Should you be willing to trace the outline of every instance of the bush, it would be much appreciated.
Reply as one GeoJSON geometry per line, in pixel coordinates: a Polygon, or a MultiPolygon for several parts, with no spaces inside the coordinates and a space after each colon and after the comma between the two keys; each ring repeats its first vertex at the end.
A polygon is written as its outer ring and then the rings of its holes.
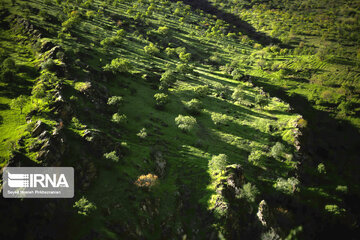
{"type": "Polygon", "coordinates": [[[26,104],[27,104],[28,98],[27,96],[21,95],[20,96],[16,98],[11,101],[10,106],[12,108],[18,108],[20,110],[20,114],[22,114],[22,111],[26,104]]]}
{"type": "Polygon", "coordinates": [[[78,209],[78,212],[79,214],[87,216],[88,215],[95,210],[96,210],[96,206],[92,203],[88,201],[85,197],[83,197],[77,201],[73,206],[73,207],[78,209]]]}
{"type": "Polygon", "coordinates": [[[115,36],[108,37],[104,39],[100,42],[100,45],[106,48],[113,46],[119,46],[121,42],[124,39],[121,36],[117,35],[115,36]]]}
{"type": "Polygon", "coordinates": [[[179,116],[175,118],[175,122],[180,129],[184,131],[188,131],[188,132],[192,130],[197,122],[196,123],[196,119],[193,117],[189,116],[177,115],[179,116]]]}
{"type": "Polygon", "coordinates": [[[326,169],[324,164],[323,163],[319,163],[321,164],[318,164],[317,169],[318,173],[321,174],[326,174],[326,169]]]}
{"type": "Polygon", "coordinates": [[[144,47],[144,49],[145,53],[151,55],[155,55],[159,54],[160,50],[152,43],[150,43],[150,44],[144,47]]]}
{"type": "Polygon", "coordinates": [[[114,113],[116,114],[113,114],[111,121],[118,124],[122,124],[127,122],[127,116],[124,114],[114,113]]]}
{"type": "Polygon", "coordinates": [[[325,210],[329,213],[333,214],[334,215],[342,215],[345,211],[345,209],[341,208],[340,208],[335,204],[333,205],[325,205],[325,210]]]}
{"type": "Polygon", "coordinates": [[[167,90],[176,80],[175,76],[175,72],[171,70],[166,70],[161,76],[160,80],[160,84],[159,89],[162,90],[167,90]]]}
{"type": "Polygon", "coordinates": [[[184,75],[193,73],[193,67],[185,63],[179,63],[181,64],[177,64],[176,69],[178,72],[183,74],[184,75]]]}
{"type": "Polygon", "coordinates": [[[176,49],[174,48],[167,47],[165,50],[166,55],[170,57],[170,56],[174,56],[176,53],[176,49]]]}
{"type": "Polygon", "coordinates": [[[139,187],[143,187],[150,188],[157,184],[158,182],[158,176],[154,175],[156,174],[152,174],[148,173],[150,174],[144,175],[139,176],[137,180],[135,181],[135,185],[139,187]]]}
{"type": "Polygon", "coordinates": [[[146,128],[142,128],[138,134],[136,135],[142,139],[145,139],[147,136],[146,128]]]}
{"type": "Polygon", "coordinates": [[[110,160],[114,162],[119,162],[119,158],[116,154],[116,151],[111,151],[113,152],[106,153],[104,154],[104,158],[108,160],[110,160]]]}
{"type": "Polygon", "coordinates": [[[205,86],[199,86],[194,88],[194,91],[196,95],[200,97],[204,97],[208,94],[209,90],[209,86],[207,85],[203,85],[205,86]]]}
{"type": "Polygon", "coordinates": [[[161,34],[162,35],[167,35],[169,32],[169,28],[166,26],[161,26],[163,27],[159,27],[157,31],[157,33],[161,34]]]}
{"type": "Polygon", "coordinates": [[[186,63],[190,61],[191,57],[191,53],[187,53],[181,52],[179,55],[179,59],[184,62],[186,63]]]}
{"type": "Polygon", "coordinates": [[[260,192],[259,191],[256,186],[252,185],[249,181],[249,183],[244,184],[242,188],[241,187],[239,194],[235,197],[237,198],[244,199],[248,202],[250,203],[254,203],[256,199],[260,192]]]}
{"type": "Polygon", "coordinates": [[[228,164],[228,160],[227,155],[223,154],[218,154],[220,155],[214,155],[211,159],[208,164],[208,166],[211,172],[220,171],[226,170],[225,169],[228,164]]]}
{"type": "Polygon", "coordinates": [[[273,158],[277,158],[281,157],[284,152],[285,148],[285,147],[282,143],[278,142],[271,148],[271,156],[275,157],[273,158]]]}
{"type": "Polygon", "coordinates": [[[156,106],[159,108],[163,108],[169,101],[168,95],[163,93],[158,93],[154,95],[154,98],[156,102],[156,106]]]}
{"type": "Polygon", "coordinates": [[[15,62],[12,58],[7,58],[3,61],[2,65],[2,69],[5,70],[7,70],[16,71],[17,69],[15,62]]]}
{"type": "Polygon", "coordinates": [[[297,191],[299,191],[298,186],[300,182],[299,181],[299,180],[293,177],[291,177],[287,179],[282,178],[278,178],[274,186],[276,189],[286,194],[290,194],[290,195],[297,191]]]}
{"type": "Polygon", "coordinates": [[[117,107],[117,108],[121,106],[122,104],[123,106],[124,99],[123,101],[123,97],[119,96],[113,96],[109,98],[108,99],[107,105],[108,103],[108,105],[117,107]]]}
{"type": "Polygon", "coordinates": [[[227,116],[224,114],[216,113],[212,113],[211,116],[211,118],[215,125],[226,125],[228,122],[227,116]]]}
{"type": "Polygon", "coordinates": [[[256,104],[260,106],[260,108],[262,108],[268,105],[269,103],[269,99],[265,96],[261,94],[257,94],[255,98],[255,100],[256,104]]]}
{"type": "Polygon", "coordinates": [[[238,88],[236,88],[233,93],[232,96],[231,96],[234,101],[240,101],[244,99],[245,97],[245,95],[242,89],[238,88]]]}
{"type": "Polygon", "coordinates": [[[185,107],[188,112],[192,114],[199,114],[202,109],[202,104],[200,100],[197,99],[193,99],[187,102],[185,102],[185,107]]]}
{"type": "Polygon", "coordinates": [[[45,70],[44,69],[51,71],[54,71],[56,67],[56,65],[53,59],[50,58],[48,59],[41,64],[41,69],[45,70]]]}
{"type": "Polygon", "coordinates": [[[117,59],[113,59],[110,64],[108,64],[102,68],[106,71],[110,71],[114,73],[123,73],[128,72],[132,69],[130,61],[126,59],[122,58],[115,58],[117,59]]]}

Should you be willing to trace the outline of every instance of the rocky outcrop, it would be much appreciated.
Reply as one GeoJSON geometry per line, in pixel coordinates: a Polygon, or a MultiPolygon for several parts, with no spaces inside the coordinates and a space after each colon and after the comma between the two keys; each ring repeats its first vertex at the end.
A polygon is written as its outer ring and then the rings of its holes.
{"type": "Polygon", "coordinates": [[[277,237],[274,239],[283,239],[279,236],[284,236],[275,218],[275,217],[270,208],[267,204],[265,200],[262,200],[259,205],[257,215],[258,219],[262,225],[268,232],[272,232],[277,237]]]}
{"type": "Polygon", "coordinates": [[[43,166],[57,166],[61,165],[61,159],[66,150],[65,138],[64,135],[61,130],[55,130],[53,134],[49,135],[49,133],[44,132],[41,134],[43,139],[42,142],[43,144],[38,153],[37,160],[41,161],[43,166]],[[49,136],[48,138],[45,137],[49,136]]]}
{"type": "Polygon", "coordinates": [[[38,120],[35,125],[32,131],[32,137],[36,137],[42,133],[42,132],[46,130],[47,126],[45,123],[40,120],[38,120]]]}
{"type": "Polygon", "coordinates": [[[109,94],[107,88],[101,85],[97,84],[96,84],[93,82],[87,82],[88,87],[85,88],[81,90],[81,94],[82,93],[94,104],[96,109],[98,110],[102,110],[104,109],[102,106],[106,105],[109,97],[109,94]]]}
{"type": "Polygon", "coordinates": [[[166,165],[166,160],[165,160],[161,151],[156,151],[153,155],[153,157],[155,161],[155,170],[158,175],[162,177],[163,176],[164,176],[166,165]]]}

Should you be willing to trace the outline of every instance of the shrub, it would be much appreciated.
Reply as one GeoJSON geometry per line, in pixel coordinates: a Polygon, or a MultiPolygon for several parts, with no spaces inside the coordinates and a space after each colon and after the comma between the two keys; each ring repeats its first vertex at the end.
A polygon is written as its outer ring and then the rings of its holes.
{"type": "Polygon", "coordinates": [[[2,65],[2,69],[5,70],[7,70],[16,71],[17,69],[15,62],[12,58],[7,58],[3,61],[2,65]]]}
{"type": "Polygon", "coordinates": [[[209,86],[207,85],[202,85],[204,86],[199,86],[194,88],[194,91],[196,95],[200,97],[204,97],[208,94],[209,90],[209,86]]]}
{"type": "Polygon", "coordinates": [[[307,124],[307,121],[305,119],[301,118],[297,121],[297,125],[301,128],[306,128],[307,124]]]}
{"type": "Polygon", "coordinates": [[[122,124],[127,122],[127,116],[124,114],[115,113],[115,115],[114,113],[111,119],[111,121],[118,124],[122,124]]]}
{"type": "Polygon", "coordinates": [[[160,84],[159,89],[161,90],[165,90],[169,88],[176,80],[175,76],[175,72],[171,70],[166,70],[161,76],[160,80],[160,84]]]}
{"type": "Polygon", "coordinates": [[[107,104],[111,106],[119,107],[124,104],[122,103],[124,102],[123,97],[119,96],[113,96],[109,98],[108,99],[108,100],[107,104]]]}
{"type": "Polygon", "coordinates": [[[142,139],[145,139],[147,136],[146,128],[142,128],[138,134],[136,135],[142,139]]]}
{"type": "Polygon", "coordinates": [[[259,105],[260,108],[262,108],[268,105],[269,103],[269,99],[265,96],[261,94],[257,94],[255,98],[255,101],[257,105],[259,105]]]}
{"type": "Polygon", "coordinates": [[[176,49],[174,48],[167,47],[165,50],[166,55],[170,57],[170,56],[174,56],[176,53],[176,49]]]}
{"type": "Polygon", "coordinates": [[[320,174],[326,174],[326,169],[324,164],[322,163],[320,163],[319,165],[318,163],[317,170],[319,173],[320,174]]]}
{"type": "Polygon", "coordinates": [[[79,91],[81,92],[85,92],[87,90],[91,88],[91,82],[76,82],[74,88],[79,91]]]}
{"type": "Polygon", "coordinates": [[[208,166],[211,172],[217,171],[221,171],[225,170],[225,169],[228,164],[228,160],[227,155],[223,154],[218,154],[220,155],[216,155],[212,156],[211,160],[209,161],[208,166]]]}
{"type": "Polygon", "coordinates": [[[335,204],[333,205],[325,205],[325,210],[329,213],[333,214],[334,215],[342,215],[345,211],[345,209],[341,208],[335,204]]]}
{"type": "Polygon", "coordinates": [[[106,48],[107,48],[111,46],[119,46],[123,38],[121,36],[117,35],[115,36],[108,37],[104,39],[100,42],[100,45],[106,48]]]}
{"type": "Polygon", "coordinates": [[[163,108],[169,101],[168,95],[163,93],[158,93],[154,95],[154,98],[156,102],[156,106],[160,108],[163,108]]]}
{"type": "Polygon", "coordinates": [[[144,47],[144,49],[145,53],[151,55],[155,55],[159,54],[160,50],[152,43],[150,43],[150,44],[144,47]]]}
{"type": "Polygon", "coordinates": [[[16,98],[11,101],[10,106],[12,108],[16,108],[20,109],[20,114],[22,114],[22,111],[24,107],[25,107],[28,100],[28,97],[23,95],[20,95],[20,96],[16,98]]]}
{"type": "Polygon", "coordinates": [[[215,125],[226,125],[228,122],[227,116],[224,114],[216,113],[212,113],[211,116],[211,118],[215,125]]]}
{"type": "Polygon", "coordinates": [[[299,190],[298,188],[299,182],[300,184],[299,180],[293,177],[291,177],[287,179],[282,178],[278,178],[274,186],[275,186],[276,189],[286,194],[290,194],[290,195],[299,190]]]}
{"type": "Polygon", "coordinates": [[[183,74],[184,75],[193,73],[193,67],[185,63],[179,63],[181,64],[177,64],[176,69],[178,72],[183,74]]]}
{"type": "Polygon", "coordinates": [[[77,201],[73,206],[73,207],[78,209],[78,212],[79,214],[87,216],[88,215],[95,210],[96,210],[96,206],[92,203],[88,201],[85,197],[83,197],[77,201]]]}
{"type": "Polygon", "coordinates": [[[192,130],[197,122],[196,123],[196,119],[193,117],[189,116],[177,115],[179,116],[175,118],[175,122],[180,129],[184,131],[188,131],[188,132],[192,130]]]}
{"type": "Polygon", "coordinates": [[[154,175],[156,174],[152,174],[148,173],[150,174],[144,175],[139,176],[137,180],[135,181],[135,185],[139,187],[143,187],[150,188],[157,184],[158,182],[158,176],[154,175]]]}
{"type": "Polygon", "coordinates": [[[181,52],[179,55],[179,59],[184,62],[186,63],[190,61],[191,57],[191,53],[187,53],[181,52]]]}
{"type": "Polygon", "coordinates": [[[224,99],[227,99],[229,94],[229,90],[227,86],[224,86],[224,85],[220,83],[216,83],[215,85],[214,83],[214,86],[217,98],[218,97],[220,97],[224,99]]]}
{"type": "Polygon", "coordinates": [[[256,199],[256,198],[259,194],[260,193],[256,186],[252,185],[249,181],[249,183],[244,184],[242,188],[241,187],[239,194],[235,197],[237,198],[244,199],[248,202],[250,203],[254,203],[256,199]]]}
{"type": "Polygon", "coordinates": [[[240,101],[244,99],[245,95],[242,89],[238,88],[236,88],[233,93],[232,96],[231,96],[234,101],[240,101]]]}
{"type": "Polygon", "coordinates": [[[56,65],[53,59],[50,58],[48,59],[41,64],[41,69],[45,70],[44,69],[51,71],[54,71],[56,67],[56,65]]]}
{"type": "Polygon", "coordinates": [[[110,160],[114,162],[119,162],[119,158],[116,153],[116,151],[111,151],[113,152],[106,153],[104,154],[104,158],[108,160],[110,160]]]}
{"type": "Polygon", "coordinates": [[[167,35],[169,32],[169,28],[166,26],[162,26],[158,28],[157,33],[161,34],[162,35],[167,35]]]}
{"type": "Polygon", "coordinates": [[[200,100],[197,99],[193,99],[187,102],[185,102],[185,107],[188,112],[194,114],[199,114],[202,108],[202,104],[200,100]]]}
{"type": "Polygon", "coordinates": [[[112,60],[110,64],[105,65],[103,68],[106,71],[110,71],[114,73],[123,73],[128,72],[132,69],[130,61],[126,59],[122,58],[116,58],[112,60]]]}
{"type": "Polygon", "coordinates": [[[248,161],[254,164],[254,165],[258,165],[260,161],[266,157],[265,153],[261,151],[257,150],[255,150],[250,153],[248,157],[248,161]]]}
{"type": "Polygon", "coordinates": [[[281,157],[285,149],[285,147],[282,143],[278,142],[271,148],[271,156],[275,157],[273,158],[277,158],[281,157]]]}

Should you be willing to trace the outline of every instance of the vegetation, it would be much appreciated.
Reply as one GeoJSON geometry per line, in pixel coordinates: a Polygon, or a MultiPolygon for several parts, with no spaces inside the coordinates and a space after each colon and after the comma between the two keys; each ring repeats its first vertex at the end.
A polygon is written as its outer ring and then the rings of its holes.
{"type": "Polygon", "coordinates": [[[1,222],[1,239],[211,239],[355,239],[359,231],[359,188],[360,104],[360,49],[360,7],[357,1],[218,0],[180,1],[154,0],[56,0],[22,1],[4,0],[0,4],[0,166],[72,166],[75,170],[75,195],[73,199],[30,201],[2,201],[0,208],[4,216],[13,216],[1,222]]]}

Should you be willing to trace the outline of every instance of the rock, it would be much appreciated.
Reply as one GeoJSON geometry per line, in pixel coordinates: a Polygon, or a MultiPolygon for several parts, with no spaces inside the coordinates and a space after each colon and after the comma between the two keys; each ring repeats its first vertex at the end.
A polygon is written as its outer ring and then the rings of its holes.
{"type": "MultiPolygon", "coordinates": [[[[64,137],[60,130],[55,130],[53,134],[43,140],[43,144],[38,154],[37,159],[37,160],[42,161],[43,166],[49,166],[60,165],[61,159],[66,150],[65,138],[64,137]]],[[[48,133],[44,133],[44,136],[50,134],[48,133]]]]}
{"type": "Polygon", "coordinates": [[[156,173],[157,171],[158,175],[163,176],[165,171],[166,165],[166,161],[163,157],[163,156],[162,152],[158,151],[154,153],[155,162],[156,166],[156,173]]]}
{"type": "Polygon", "coordinates": [[[46,41],[41,44],[40,52],[43,53],[50,50],[56,46],[51,42],[49,41],[46,41]]]}
{"type": "Polygon", "coordinates": [[[42,133],[42,132],[46,130],[47,126],[47,125],[40,120],[39,119],[36,123],[32,132],[32,137],[36,137],[42,133]]]}
{"type": "Polygon", "coordinates": [[[242,166],[239,164],[234,164],[226,167],[225,172],[226,172],[227,180],[226,178],[227,185],[235,189],[236,190],[240,189],[241,187],[245,182],[245,178],[243,172],[242,166]]]}
{"type": "Polygon", "coordinates": [[[36,115],[38,112],[37,110],[33,110],[29,112],[26,116],[26,120],[27,122],[31,121],[32,116],[36,115]]]}
{"type": "Polygon", "coordinates": [[[280,236],[284,236],[284,235],[279,226],[277,223],[277,222],[274,215],[267,204],[265,200],[262,200],[259,204],[257,215],[258,218],[263,227],[272,231],[277,235],[280,236]]]}
{"type": "Polygon", "coordinates": [[[45,130],[45,131],[42,132],[38,137],[39,140],[43,140],[50,137],[50,133],[49,132],[45,130]]]}

